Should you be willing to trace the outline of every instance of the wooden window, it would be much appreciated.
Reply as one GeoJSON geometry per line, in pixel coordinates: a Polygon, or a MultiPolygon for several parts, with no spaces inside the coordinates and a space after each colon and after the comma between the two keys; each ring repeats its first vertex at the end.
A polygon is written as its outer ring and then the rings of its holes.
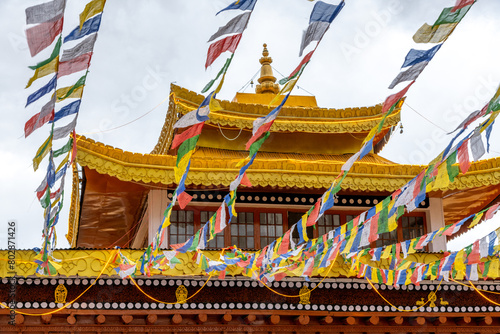
{"type": "MultiPolygon", "coordinates": [[[[209,242],[207,246],[207,249],[220,249],[225,247],[224,232],[223,230],[222,232],[220,232],[210,241],[209,242]]],[[[200,216],[201,222],[201,226],[205,226],[204,225],[215,213],[215,211],[201,211],[200,216]]],[[[209,237],[209,235],[207,235],[207,240],[209,237]]]]}
{"type": "Polygon", "coordinates": [[[244,249],[250,249],[255,248],[254,225],[254,212],[239,212],[237,217],[233,217],[231,224],[231,244],[244,249]]]}
{"type": "Polygon", "coordinates": [[[379,235],[379,240],[378,238],[375,242],[375,247],[380,247],[397,243],[398,241],[398,235],[397,230],[394,230],[394,231],[383,233],[379,235]]]}
{"type": "Polygon", "coordinates": [[[338,214],[324,214],[317,222],[318,233],[318,237],[319,237],[333,230],[341,225],[341,216],[338,214]]]}
{"type": "Polygon", "coordinates": [[[271,243],[275,240],[283,235],[283,218],[281,213],[270,213],[260,212],[260,247],[262,248],[271,243]]]}
{"type": "Polygon", "coordinates": [[[194,224],[194,212],[187,210],[172,210],[171,216],[170,218],[171,224],[169,227],[169,245],[182,243],[189,239],[195,233],[194,224]]]}
{"type": "Polygon", "coordinates": [[[379,239],[375,243],[375,247],[379,247],[393,244],[418,237],[424,235],[426,232],[425,221],[424,214],[414,213],[408,216],[404,216],[399,219],[398,228],[391,232],[380,234],[379,239]]]}

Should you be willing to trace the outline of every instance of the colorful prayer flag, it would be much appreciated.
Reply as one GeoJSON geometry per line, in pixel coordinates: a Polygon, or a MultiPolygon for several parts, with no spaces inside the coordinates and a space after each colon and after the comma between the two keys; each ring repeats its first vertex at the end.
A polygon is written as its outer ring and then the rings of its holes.
{"type": "Polygon", "coordinates": [[[51,21],[52,22],[60,19],[63,15],[65,7],[65,0],[55,0],[26,8],[25,12],[26,14],[26,25],[35,24],[47,22],[51,21]]]}
{"type": "Polygon", "coordinates": [[[246,12],[239,15],[230,20],[225,26],[219,28],[218,31],[209,38],[208,43],[222,36],[230,34],[241,34],[245,30],[251,15],[251,12],[246,12]]]}
{"type": "Polygon", "coordinates": [[[71,49],[67,49],[63,51],[63,54],[60,61],[63,62],[71,60],[78,57],[82,55],[93,51],[94,45],[96,41],[97,35],[98,34],[95,34],[90,36],[71,49]]]}
{"type": "Polygon", "coordinates": [[[48,122],[50,120],[53,118],[54,114],[55,97],[53,97],[41,110],[40,112],[29,119],[26,123],[24,129],[25,137],[29,136],[32,132],[48,122]]]}
{"type": "Polygon", "coordinates": [[[244,11],[244,10],[248,10],[252,11],[257,1],[258,0],[237,0],[225,8],[216,13],[216,15],[217,15],[222,12],[228,10],[234,10],[238,9],[244,11]]]}
{"type": "Polygon", "coordinates": [[[26,30],[27,41],[31,56],[33,57],[46,48],[54,41],[57,36],[61,34],[63,25],[63,17],[61,16],[58,20],[54,21],[45,22],[37,25],[26,30]]]}
{"type": "Polygon", "coordinates": [[[471,5],[470,5],[459,8],[455,7],[444,8],[442,12],[434,24],[434,26],[445,24],[456,23],[460,22],[470,9],[471,5]]]}
{"type": "Polygon", "coordinates": [[[411,49],[405,58],[405,60],[402,66],[402,68],[406,67],[411,66],[424,61],[429,62],[434,56],[443,44],[439,44],[428,50],[421,50],[411,49]]]}
{"type": "Polygon", "coordinates": [[[422,27],[414,34],[413,39],[415,43],[440,43],[446,40],[449,36],[454,30],[458,23],[452,23],[439,25],[435,26],[431,26],[426,23],[424,23],[422,27]]]}
{"type": "Polygon", "coordinates": [[[84,23],[91,17],[103,11],[106,0],[93,0],[88,3],[80,15],[80,30],[82,30],[84,23]]]}
{"type": "Polygon", "coordinates": [[[29,80],[25,88],[26,88],[30,87],[33,82],[38,79],[50,74],[57,72],[59,63],[59,58],[57,57],[50,62],[36,69],[34,75],[29,80]]]}
{"type": "Polygon", "coordinates": [[[64,43],[68,42],[69,41],[76,40],[85,36],[89,35],[98,31],[101,23],[102,14],[99,14],[84,22],[83,26],[81,28],[77,27],[67,35],[64,39],[64,43]]]}
{"type": "Polygon", "coordinates": [[[210,45],[207,53],[207,57],[206,61],[205,68],[207,68],[224,52],[228,51],[234,53],[241,39],[242,34],[235,35],[229,36],[215,42],[210,45]]]}
{"type": "Polygon", "coordinates": [[[28,96],[26,106],[36,101],[40,98],[56,88],[57,79],[57,75],[53,75],[55,76],[44,86],[39,89],[35,92],[28,96]]]}
{"type": "Polygon", "coordinates": [[[66,61],[59,63],[59,67],[58,78],[77,72],[88,69],[92,56],[93,52],[89,52],[76,58],[66,61]]]}

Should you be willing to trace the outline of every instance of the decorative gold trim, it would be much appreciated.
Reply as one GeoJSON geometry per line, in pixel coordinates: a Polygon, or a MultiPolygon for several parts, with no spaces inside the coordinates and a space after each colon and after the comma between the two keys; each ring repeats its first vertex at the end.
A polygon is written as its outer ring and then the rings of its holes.
{"type": "MultiPolygon", "coordinates": [[[[279,154],[261,153],[255,160],[252,167],[246,172],[253,186],[268,187],[327,188],[338,174],[348,155],[337,156],[317,155],[295,154],[279,154]]],[[[77,160],[79,164],[95,170],[102,174],[113,176],[123,181],[130,181],[170,185],[174,184],[174,173],[175,157],[167,155],[151,155],[126,152],[79,136],[77,160]]],[[[355,191],[395,191],[409,181],[422,170],[424,166],[414,165],[400,165],[373,158],[374,163],[360,162],[355,163],[342,185],[342,189],[349,189],[355,191]]],[[[192,186],[229,186],[239,171],[235,164],[246,156],[246,152],[227,151],[203,148],[196,151],[192,158],[191,169],[185,184],[192,186]]],[[[500,157],[472,163],[470,170],[466,175],[459,175],[445,190],[465,189],[500,184],[500,157]]]]}
{"type": "MultiPolygon", "coordinates": [[[[54,257],[61,260],[61,267],[58,271],[58,275],[65,276],[94,277],[98,276],[109,257],[114,254],[114,249],[104,250],[55,250],[53,254],[54,257]]],[[[163,272],[153,269],[151,275],[174,276],[185,276],[202,275],[201,266],[197,265],[193,257],[193,253],[181,253],[176,256],[180,262],[170,269],[163,272]]],[[[16,250],[16,275],[21,277],[34,276],[37,266],[33,260],[36,254],[33,250],[16,250]]],[[[328,277],[349,277],[353,275],[348,264],[344,262],[342,258],[338,257],[328,277]]],[[[423,263],[439,260],[444,254],[438,254],[418,253],[410,255],[415,258],[414,262],[423,263]]],[[[136,263],[140,262],[140,258],[143,254],[143,250],[138,250],[122,249],[121,251],[124,256],[136,263]]],[[[237,266],[231,266],[226,274],[232,276],[244,274],[244,270],[237,266]]],[[[11,277],[13,273],[8,271],[8,266],[4,265],[0,265],[0,277],[11,277]]],[[[219,258],[220,252],[215,250],[203,252],[209,258],[215,260],[219,258]]],[[[104,270],[103,275],[119,277],[113,268],[110,266],[104,270]]],[[[0,261],[7,261],[8,257],[8,250],[0,250],[0,261]]],[[[318,275],[317,269],[314,269],[313,275],[318,275]]],[[[139,270],[135,274],[140,275],[139,270]]]]}
{"type": "Polygon", "coordinates": [[[70,209],[68,223],[68,231],[66,237],[71,247],[76,247],[76,239],[78,226],[79,222],[80,202],[80,192],[78,170],[75,163],[72,168],[73,175],[72,180],[72,187],[70,209]]]}

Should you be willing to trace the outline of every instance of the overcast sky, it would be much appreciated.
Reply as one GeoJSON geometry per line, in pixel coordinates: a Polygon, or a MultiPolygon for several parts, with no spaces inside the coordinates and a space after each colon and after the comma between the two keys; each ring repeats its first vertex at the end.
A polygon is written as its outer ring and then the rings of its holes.
{"type": "MultiPolygon", "coordinates": [[[[215,16],[216,12],[229,4],[231,0],[107,0],[78,119],[77,132],[99,141],[128,151],[146,153],[152,150],[158,138],[167,108],[166,102],[139,120],[127,126],[120,126],[148,112],[168,97],[171,82],[197,92],[216,74],[227,57],[223,55],[206,72],[204,66],[209,37],[237,13],[233,10],[215,16]]],[[[315,94],[320,107],[339,108],[370,106],[375,105],[400,88],[391,91],[386,88],[398,73],[406,54],[411,48],[428,49],[433,45],[415,45],[411,37],[423,23],[433,24],[443,8],[453,6],[455,0],[346,0],[345,7],[331,26],[299,82],[295,94],[315,94]]],[[[399,163],[426,164],[444,148],[450,139],[445,133],[452,130],[471,112],[483,106],[493,94],[500,81],[498,58],[500,51],[500,2],[496,0],[479,0],[434,58],[410,90],[402,114],[404,133],[396,132],[380,155],[399,163]]],[[[39,79],[28,89],[23,89],[33,72],[26,67],[47,58],[52,46],[31,59],[24,34],[25,24],[25,8],[43,1],[1,0],[0,5],[0,105],[3,118],[0,124],[0,248],[6,248],[7,220],[16,219],[18,223],[17,248],[30,248],[41,246],[42,211],[34,192],[45,174],[46,160],[35,174],[31,161],[37,149],[50,133],[47,125],[39,129],[25,140],[23,134],[24,123],[47,101],[24,108],[27,96],[46,83],[50,77],[39,79]]],[[[296,67],[300,60],[298,54],[302,32],[307,26],[310,12],[314,3],[304,0],[259,0],[228,72],[226,82],[219,97],[230,100],[259,71],[262,43],[267,43],[274,68],[286,76],[296,67]]],[[[67,35],[78,23],[78,16],[87,1],[68,0],[63,35],[67,35]]],[[[58,226],[58,247],[66,247],[67,213],[70,201],[70,188],[66,186],[65,209],[58,226]]],[[[485,158],[500,156],[500,130],[493,128],[492,151],[485,158]]],[[[59,87],[76,82],[80,75],[73,75],[59,82],[59,87]]],[[[67,185],[72,182],[68,174],[67,185]]]]}

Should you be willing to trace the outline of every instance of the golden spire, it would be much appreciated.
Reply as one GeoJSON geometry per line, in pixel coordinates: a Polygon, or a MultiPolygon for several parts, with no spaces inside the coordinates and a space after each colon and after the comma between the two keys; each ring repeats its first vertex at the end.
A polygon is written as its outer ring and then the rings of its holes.
{"type": "Polygon", "coordinates": [[[273,74],[272,68],[270,64],[272,63],[272,59],[269,55],[269,51],[267,49],[267,44],[263,44],[264,49],[262,53],[263,57],[260,58],[260,62],[262,66],[261,69],[261,74],[258,80],[259,83],[256,87],[256,93],[259,94],[268,93],[277,94],[279,91],[279,85],[275,83],[276,79],[273,74]]]}

